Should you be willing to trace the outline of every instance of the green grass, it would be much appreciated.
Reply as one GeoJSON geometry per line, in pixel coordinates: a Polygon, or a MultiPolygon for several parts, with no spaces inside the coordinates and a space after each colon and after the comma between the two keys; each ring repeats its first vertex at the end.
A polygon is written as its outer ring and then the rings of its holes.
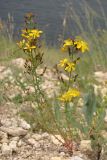
{"type": "MultiPolygon", "coordinates": [[[[107,65],[107,60],[106,49],[106,45],[105,48],[103,42],[102,44],[102,50],[94,48],[90,49],[90,51],[89,53],[81,54],[81,57],[82,55],[79,65],[78,63],[78,68],[77,68],[80,75],[83,76],[91,75],[94,71],[103,70],[101,71],[106,71],[107,65]]],[[[3,39],[0,39],[0,64],[4,64],[8,63],[13,59],[17,58],[24,57],[24,56],[23,52],[19,49],[15,43],[16,42],[11,42],[5,39],[5,38],[1,38],[3,39]]],[[[46,46],[43,47],[44,57],[44,65],[49,66],[47,67],[52,67],[59,63],[60,59],[61,59],[68,56],[67,55],[66,53],[62,53],[60,49],[50,47],[46,46]]]]}
{"type": "Polygon", "coordinates": [[[102,6],[101,1],[97,0],[95,0],[96,5],[97,5],[100,10],[98,13],[91,5],[90,7],[89,3],[85,0],[81,0],[83,1],[78,2],[77,6],[74,6],[73,2],[69,1],[67,4],[66,14],[65,14],[63,26],[63,31],[64,29],[63,36],[67,37],[66,36],[66,33],[71,33],[71,35],[75,36],[75,35],[83,37],[89,44],[90,48],[90,52],[86,55],[84,57],[82,61],[79,66],[79,69],[83,74],[88,72],[90,73],[97,70],[107,71],[107,53],[106,55],[107,49],[107,44],[106,46],[107,38],[107,17],[104,12],[104,10],[102,6]],[[72,26],[71,28],[69,27],[71,22],[72,22],[72,26]],[[104,27],[101,27],[102,23],[104,27]],[[83,17],[80,15],[84,15],[83,17]]]}

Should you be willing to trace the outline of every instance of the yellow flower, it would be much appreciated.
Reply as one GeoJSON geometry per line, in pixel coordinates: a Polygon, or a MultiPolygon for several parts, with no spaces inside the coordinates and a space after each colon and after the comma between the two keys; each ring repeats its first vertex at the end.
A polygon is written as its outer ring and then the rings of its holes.
{"type": "Polygon", "coordinates": [[[28,29],[23,29],[22,32],[23,34],[27,34],[32,30],[28,29]]]}
{"type": "Polygon", "coordinates": [[[65,71],[70,72],[75,70],[75,64],[73,62],[69,62],[66,64],[65,71]]]}
{"type": "Polygon", "coordinates": [[[33,52],[31,51],[37,47],[35,46],[33,46],[28,43],[26,43],[24,49],[24,50],[28,52],[33,52]]]}
{"type": "Polygon", "coordinates": [[[41,34],[42,32],[43,34],[43,31],[35,29],[32,29],[30,34],[28,35],[30,36],[34,39],[37,38],[39,38],[41,34]]]}
{"type": "Polygon", "coordinates": [[[65,102],[69,102],[73,100],[73,98],[80,96],[80,92],[76,89],[70,89],[60,97],[58,99],[61,101],[65,102]]]}
{"type": "Polygon", "coordinates": [[[25,40],[23,38],[23,40],[17,43],[18,46],[21,50],[25,45],[25,40]]]}
{"type": "Polygon", "coordinates": [[[25,38],[26,38],[30,37],[27,35],[30,33],[30,29],[23,29],[22,32],[21,36],[25,38]]]}
{"type": "Polygon", "coordinates": [[[63,67],[69,62],[67,58],[64,58],[64,59],[60,61],[59,66],[62,67],[63,67]]]}
{"type": "Polygon", "coordinates": [[[66,40],[65,40],[63,45],[61,49],[63,50],[61,51],[67,51],[69,47],[73,46],[73,42],[72,39],[68,39],[66,40]]]}
{"type": "Polygon", "coordinates": [[[71,62],[66,58],[64,58],[64,59],[60,61],[59,65],[60,67],[64,67],[65,71],[70,72],[75,70],[75,67],[76,63],[71,62]]]}
{"type": "Polygon", "coordinates": [[[76,49],[80,50],[83,54],[85,51],[89,51],[89,49],[88,44],[84,41],[80,39],[78,39],[74,41],[74,45],[76,46],[76,49]]]}
{"type": "Polygon", "coordinates": [[[21,33],[22,37],[29,39],[35,39],[40,37],[41,33],[44,33],[40,30],[36,29],[30,29],[32,30],[28,29],[29,30],[22,30],[22,35],[21,33]]]}

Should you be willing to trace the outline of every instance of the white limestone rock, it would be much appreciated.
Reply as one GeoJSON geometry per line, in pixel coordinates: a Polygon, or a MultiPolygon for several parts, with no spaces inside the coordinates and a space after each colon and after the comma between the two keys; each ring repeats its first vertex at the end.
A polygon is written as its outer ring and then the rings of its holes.
{"type": "Polygon", "coordinates": [[[34,139],[37,141],[41,140],[42,138],[43,137],[39,134],[33,134],[32,137],[34,139]]]}
{"type": "Polygon", "coordinates": [[[70,160],[65,158],[59,157],[53,157],[49,160],[70,160]]]}
{"type": "Polygon", "coordinates": [[[73,156],[68,160],[84,160],[84,159],[77,156],[73,156]]]}
{"type": "Polygon", "coordinates": [[[7,143],[3,143],[2,147],[1,148],[2,154],[5,155],[12,155],[12,150],[8,144],[7,143]]]}
{"type": "Polygon", "coordinates": [[[80,144],[80,150],[83,152],[88,151],[92,151],[91,145],[91,141],[89,140],[82,140],[80,144]]]}
{"type": "Polygon", "coordinates": [[[21,69],[24,69],[25,60],[22,58],[18,58],[13,60],[12,61],[11,63],[21,69]]]}
{"type": "Polygon", "coordinates": [[[26,130],[29,130],[31,128],[30,124],[28,124],[25,120],[21,119],[20,118],[19,125],[20,127],[26,130]]]}
{"type": "Polygon", "coordinates": [[[59,135],[54,135],[56,136],[51,135],[51,139],[54,144],[56,145],[60,145],[62,141],[63,144],[64,142],[63,138],[59,135]]]}
{"type": "Polygon", "coordinates": [[[10,149],[13,151],[17,152],[17,141],[14,140],[10,142],[9,145],[10,149]]]}
{"type": "Polygon", "coordinates": [[[25,136],[27,134],[27,130],[25,130],[20,127],[13,127],[7,128],[2,126],[1,128],[0,126],[0,131],[2,131],[6,133],[11,136],[15,137],[20,136],[25,136]]]}
{"type": "Polygon", "coordinates": [[[5,133],[1,131],[0,132],[0,139],[1,143],[7,143],[8,142],[8,138],[7,133],[5,133]]]}

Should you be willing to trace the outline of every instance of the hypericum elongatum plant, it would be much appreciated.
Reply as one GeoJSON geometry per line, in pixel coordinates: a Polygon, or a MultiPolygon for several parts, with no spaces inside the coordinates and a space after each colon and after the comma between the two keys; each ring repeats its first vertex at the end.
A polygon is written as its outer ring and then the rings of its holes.
{"type": "Polygon", "coordinates": [[[34,19],[34,15],[30,13],[25,16],[25,27],[22,31],[21,37],[22,37],[21,41],[18,44],[19,48],[23,50],[25,54],[25,66],[26,72],[25,74],[28,79],[33,87],[35,92],[34,95],[34,100],[36,105],[35,107],[35,111],[37,114],[36,118],[39,122],[42,129],[48,132],[53,134],[67,149],[72,155],[74,147],[74,142],[78,143],[81,139],[90,139],[92,143],[92,146],[94,150],[96,149],[97,156],[97,160],[99,160],[101,156],[100,156],[102,148],[101,139],[100,135],[101,135],[102,126],[100,124],[98,127],[98,123],[104,124],[104,120],[105,110],[102,99],[99,104],[99,101],[94,92],[93,88],[87,88],[88,93],[84,97],[84,101],[83,108],[78,108],[78,98],[84,94],[79,90],[78,77],[81,78],[81,75],[78,75],[76,68],[82,56],[82,53],[89,51],[89,47],[87,43],[81,37],[71,38],[64,41],[61,48],[62,52],[69,54],[65,58],[60,61],[56,68],[59,75],[59,68],[61,68],[68,78],[68,80],[64,80],[60,75],[59,78],[61,86],[59,96],[55,95],[52,99],[48,98],[44,92],[41,87],[42,80],[42,76],[46,70],[45,67],[42,74],[38,74],[38,69],[43,62],[43,57],[44,53],[42,49],[40,38],[43,31],[37,29],[33,19],[34,19]],[[64,139],[64,143],[55,135],[58,134],[64,139]]]}

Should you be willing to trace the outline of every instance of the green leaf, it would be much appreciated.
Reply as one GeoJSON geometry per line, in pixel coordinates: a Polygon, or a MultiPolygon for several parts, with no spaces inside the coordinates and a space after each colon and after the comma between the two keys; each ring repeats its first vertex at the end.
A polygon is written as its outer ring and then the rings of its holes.
{"type": "Polygon", "coordinates": [[[94,112],[96,112],[97,103],[96,100],[96,96],[95,95],[93,86],[90,86],[89,90],[88,88],[88,92],[84,97],[84,103],[83,112],[88,125],[92,125],[91,124],[93,117],[94,112]]]}
{"type": "Polygon", "coordinates": [[[67,104],[66,107],[65,111],[66,113],[66,118],[68,122],[71,126],[73,128],[78,128],[79,130],[83,130],[82,123],[81,125],[79,117],[76,116],[75,113],[76,115],[76,110],[74,105],[72,104],[67,104]]]}
{"type": "Polygon", "coordinates": [[[104,129],[105,125],[104,118],[106,114],[105,106],[103,106],[103,103],[100,108],[99,110],[98,108],[98,116],[96,124],[97,122],[96,126],[98,127],[96,128],[97,132],[103,129],[104,129]]]}
{"type": "Polygon", "coordinates": [[[19,104],[20,102],[20,105],[23,101],[23,99],[21,95],[19,94],[15,96],[12,100],[14,103],[19,104]]]}
{"type": "Polygon", "coordinates": [[[61,121],[62,121],[61,108],[60,104],[58,102],[56,97],[56,100],[54,102],[54,111],[56,122],[60,125],[62,125],[61,121]]]}

